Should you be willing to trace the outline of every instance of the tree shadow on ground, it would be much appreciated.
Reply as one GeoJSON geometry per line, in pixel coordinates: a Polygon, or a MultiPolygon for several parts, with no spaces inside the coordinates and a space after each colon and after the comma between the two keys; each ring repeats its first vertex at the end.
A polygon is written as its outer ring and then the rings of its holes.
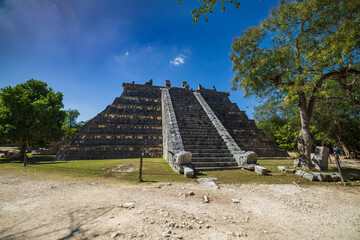
{"type": "MultiPolygon", "coordinates": [[[[32,156],[27,159],[27,165],[32,165],[49,164],[53,164],[66,163],[69,161],[56,161],[54,157],[54,156],[45,155],[43,156],[32,156]]],[[[0,164],[10,163],[14,163],[23,164],[23,159],[11,158],[2,158],[4,159],[0,159],[0,164]]]]}
{"type": "Polygon", "coordinates": [[[347,167],[342,167],[341,169],[343,173],[344,177],[346,181],[356,181],[360,180],[360,169],[347,167]]]}
{"type": "MultiPolygon", "coordinates": [[[[86,234],[88,234],[89,230],[85,229],[84,226],[85,225],[91,224],[98,220],[100,217],[104,216],[113,210],[113,208],[109,208],[101,209],[101,213],[94,209],[94,213],[87,218],[86,219],[82,219],[76,216],[79,211],[73,211],[66,214],[69,216],[69,223],[68,227],[62,227],[48,231],[41,231],[47,229],[51,229],[54,224],[53,222],[49,223],[45,223],[36,227],[14,233],[11,232],[14,226],[8,227],[10,228],[0,230],[0,239],[5,240],[27,239],[31,238],[32,239],[52,239],[49,237],[55,234],[62,235],[56,238],[60,240],[75,239],[92,239],[96,237],[95,235],[91,234],[87,237],[86,234]],[[68,233],[64,235],[59,232],[66,231],[67,228],[68,233]]],[[[15,223],[19,225],[24,225],[29,219],[24,220],[26,221],[15,223]]],[[[105,236],[111,232],[107,231],[100,234],[105,236]]]]}

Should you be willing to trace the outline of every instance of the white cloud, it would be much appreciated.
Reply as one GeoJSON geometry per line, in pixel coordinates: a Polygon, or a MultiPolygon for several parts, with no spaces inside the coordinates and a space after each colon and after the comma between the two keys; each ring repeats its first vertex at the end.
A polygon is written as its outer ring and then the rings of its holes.
{"type": "Polygon", "coordinates": [[[186,56],[181,54],[179,55],[173,59],[171,61],[170,59],[170,64],[175,65],[173,66],[178,66],[184,64],[185,62],[185,60],[186,56]]]}
{"type": "Polygon", "coordinates": [[[125,56],[128,56],[129,54],[129,52],[127,52],[126,51],[125,56]]]}

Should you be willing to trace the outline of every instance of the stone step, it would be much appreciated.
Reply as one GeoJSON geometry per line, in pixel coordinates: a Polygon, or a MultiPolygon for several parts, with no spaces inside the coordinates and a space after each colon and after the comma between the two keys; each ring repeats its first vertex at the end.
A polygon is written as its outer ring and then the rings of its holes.
{"type": "Polygon", "coordinates": [[[213,133],[199,132],[182,132],[180,129],[180,132],[181,136],[190,137],[190,138],[192,137],[205,136],[213,138],[219,137],[220,139],[220,136],[216,133],[217,134],[213,133]]]}
{"type": "Polygon", "coordinates": [[[227,153],[219,152],[217,153],[192,153],[192,157],[194,158],[205,157],[217,157],[221,158],[232,157],[234,156],[230,153],[227,153]]]}
{"type": "Polygon", "coordinates": [[[195,167],[195,171],[205,171],[220,170],[227,170],[240,169],[240,167],[238,166],[227,166],[211,167],[204,167],[200,166],[202,167],[195,167]]]}
{"type": "Polygon", "coordinates": [[[207,140],[212,141],[220,141],[218,140],[222,141],[222,138],[219,136],[210,136],[206,135],[206,136],[201,135],[203,136],[188,136],[184,137],[182,136],[183,143],[186,139],[186,141],[191,141],[191,142],[195,141],[199,141],[197,140],[201,138],[199,137],[201,137],[202,140],[204,136],[207,140]]]}
{"type": "Polygon", "coordinates": [[[232,157],[212,157],[206,156],[203,156],[199,157],[193,157],[192,160],[193,163],[202,162],[235,162],[235,159],[232,157]]]}
{"type": "Polygon", "coordinates": [[[196,131],[203,132],[213,132],[218,133],[218,131],[216,129],[209,126],[206,126],[202,125],[191,127],[193,126],[182,126],[178,124],[178,127],[184,130],[196,131]]]}
{"type": "Polygon", "coordinates": [[[183,140],[183,144],[186,145],[223,145],[221,139],[215,140],[210,140],[205,137],[201,138],[199,138],[195,140],[189,140],[185,138],[183,140]]]}
{"type": "Polygon", "coordinates": [[[194,166],[196,170],[197,167],[215,167],[232,166],[237,166],[239,165],[235,162],[192,162],[192,166],[194,166]]]}
{"type": "Polygon", "coordinates": [[[223,149],[227,150],[229,149],[225,146],[221,145],[184,145],[184,148],[188,151],[192,152],[192,150],[197,149],[223,149]]]}
{"type": "MultiPolygon", "coordinates": [[[[230,153],[230,151],[225,149],[210,149],[206,148],[208,149],[192,149],[191,152],[192,154],[201,153],[230,153]]],[[[191,151],[187,149],[185,149],[188,151],[191,151]]]]}

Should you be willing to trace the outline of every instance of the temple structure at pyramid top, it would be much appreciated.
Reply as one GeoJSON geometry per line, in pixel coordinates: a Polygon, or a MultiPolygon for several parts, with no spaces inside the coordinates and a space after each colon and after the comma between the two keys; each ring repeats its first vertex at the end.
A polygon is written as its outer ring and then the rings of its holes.
{"type": "Polygon", "coordinates": [[[203,89],[200,84],[197,90],[191,90],[186,82],[182,82],[182,87],[171,87],[170,81],[166,80],[165,87],[153,86],[151,80],[145,84],[123,83],[124,92],[101,112],[69,137],[56,155],[57,160],[106,159],[134,158],[145,157],[164,157],[175,170],[182,172],[187,167],[197,170],[201,170],[238,168],[239,166],[253,162],[256,156],[265,157],[286,157],[287,153],[278,150],[276,145],[270,138],[266,137],[262,130],[258,129],[254,121],[249,119],[244,111],[239,110],[238,106],[229,100],[229,93],[216,91],[216,89],[203,89]]]}

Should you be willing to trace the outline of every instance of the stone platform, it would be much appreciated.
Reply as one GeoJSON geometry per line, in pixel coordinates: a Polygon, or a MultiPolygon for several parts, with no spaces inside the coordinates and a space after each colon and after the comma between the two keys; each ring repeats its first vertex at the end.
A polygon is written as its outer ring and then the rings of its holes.
{"type": "Polygon", "coordinates": [[[188,85],[184,81],[182,88],[174,87],[167,81],[165,87],[155,86],[150,81],[145,84],[123,83],[124,90],[120,97],[115,98],[114,102],[65,140],[63,145],[56,156],[56,160],[107,159],[136,158],[145,157],[164,157],[176,171],[183,172],[184,168],[199,170],[209,170],[238,168],[250,163],[256,162],[256,155],[262,157],[286,157],[288,153],[279,151],[275,143],[270,139],[266,137],[262,130],[257,129],[255,122],[247,117],[244,111],[240,111],[236,104],[230,102],[228,93],[203,88],[199,85],[198,90],[190,90],[188,85]]]}

